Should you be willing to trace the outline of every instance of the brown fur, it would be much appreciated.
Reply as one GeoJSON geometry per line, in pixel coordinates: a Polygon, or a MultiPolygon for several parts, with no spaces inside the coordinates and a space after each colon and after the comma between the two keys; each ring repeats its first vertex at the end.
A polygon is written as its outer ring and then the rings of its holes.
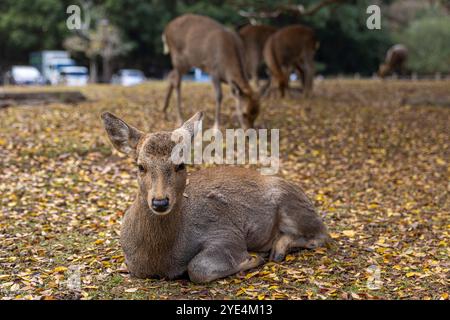
{"type": "Polygon", "coordinates": [[[239,30],[239,34],[243,41],[245,51],[246,65],[246,69],[250,79],[255,80],[255,84],[257,88],[259,83],[258,70],[262,65],[264,61],[263,54],[264,46],[267,40],[273,33],[277,31],[278,28],[267,25],[247,25],[239,30]]]}
{"type": "MultiPolygon", "coordinates": [[[[137,174],[139,190],[133,203],[124,216],[121,232],[121,243],[130,275],[141,278],[156,277],[176,278],[186,272],[193,282],[207,282],[258,266],[265,261],[260,256],[252,257],[248,251],[269,252],[272,260],[281,261],[289,250],[297,248],[314,248],[322,245],[329,239],[326,228],[318,216],[312,204],[299,187],[281,178],[274,176],[263,176],[253,170],[237,167],[225,166],[206,169],[187,174],[186,169],[181,169],[172,162],[170,157],[174,145],[169,132],[146,134],[131,126],[110,113],[103,113],[102,118],[111,143],[119,150],[134,158],[137,165],[141,168],[137,174]],[[169,198],[169,206],[165,212],[155,211],[152,206],[152,199],[163,197],[169,198]]],[[[197,114],[178,129],[189,133],[192,138],[195,134],[195,121],[201,120],[201,114],[197,114]]]]}
{"type": "Polygon", "coordinates": [[[249,84],[245,70],[243,43],[237,34],[210,18],[203,16],[191,14],[186,14],[172,20],[165,28],[163,38],[171,56],[173,69],[169,75],[169,86],[164,105],[164,113],[167,110],[173,88],[176,88],[177,100],[178,120],[182,121],[181,106],[181,76],[194,67],[200,68],[211,76],[216,93],[216,105],[215,128],[219,129],[220,119],[220,110],[222,99],[221,83],[224,82],[230,85],[237,101],[236,106],[240,123],[243,128],[249,128],[253,126],[259,112],[259,104],[257,95],[253,92],[249,84]],[[242,103],[246,104],[243,111],[241,106],[242,103]]]}
{"type": "Polygon", "coordinates": [[[264,59],[271,75],[271,83],[277,87],[282,97],[284,97],[285,91],[288,88],[290,72],[295,69],[301,76],[306,97],[311,93],[313,86],[314,72],[314,56],[318,46],[314,31],[308,27],[300,25],[292,25],[281,29],[270,36],[265,45],[264,50],[264,59]]]}
{"type": "Polygon", "coordinates": [[[404,45],[398,44],[390,48],[386,54],[385,62],[379,66],[378,75],[382,78],[384,78],[390,74],[397,72],[403,73],[404,71],[405,64],[407,60],[408,56],[408,50],[404,45]]]}

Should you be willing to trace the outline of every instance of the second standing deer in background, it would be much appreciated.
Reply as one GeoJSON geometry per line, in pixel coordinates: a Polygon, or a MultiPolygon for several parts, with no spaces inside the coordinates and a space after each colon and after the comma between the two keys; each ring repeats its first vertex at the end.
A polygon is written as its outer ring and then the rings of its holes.
{"type": "Polygon", "coordinates": [[[252,127],[259,112],[259,103],[257,95],[253,92],[249,84],[245,70],[244,52],[242,41],[236,33],[210,18],[203,16],[191,14],[187,14],[176,18],[167,25],[162,36],[166,52],[170,53],[173,66],[173,70],[169,73],[169,85],[163,110],[166,114],[172,92],[175,87],[177,96],[177,114],[179,122],[182,122],[181,105],[181,76],[194,67],[199,68],[210,75],[216,92],[216,110],[214,128],[219,130],[220,120],[220,111],[222,99],[221,83],[224,82],[229,84],[236,99],[237,116],[242,127],[246,129],[252,127]],[[241,104],[245,104],[244,109],[241,104]]]}
{"type": "Polygon", "coordinates": [[[319,46],[319,42],[316,39],[314,31],[308,27],[300,25],[292,25],[281,29],[269,37],[265,45],[264,52],[264,59],[269,69],[271,76],[270,85],[275,85],[279,90],[282,97],[284,97],[285,91],[288,87],[290,73],[295,69],[301,76],[304,91],[306,96],[309,96],[312,90],[315,70],[314,63],[314,55],[319,46]]]}
{"type": "Polygon", "coordinates": [[[277,28],[272,26],[266,25],[247,25],[238,30],[243,42],[245,50],[246,65],[246,69],[250,79],[254,81],[255,87],[259,87],[259,81],[258,72],[260,68],[264,61],[263,54],[264,46],[267,40],[271,35],[277,31],[277,28]]]}

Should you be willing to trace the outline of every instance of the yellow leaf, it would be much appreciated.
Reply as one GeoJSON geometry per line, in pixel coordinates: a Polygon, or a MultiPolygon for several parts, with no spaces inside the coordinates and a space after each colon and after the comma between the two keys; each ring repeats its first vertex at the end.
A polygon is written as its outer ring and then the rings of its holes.
{"type": "Polygon", "coordinates": [[[443,293],[442,295],[441,293],[441,298],[445,300],[448,300],[449,296],[449,294],[447,293],[443,293]]]}
{"type": "Polygon", "coordinates": [[[261,294],[257,296],[258,300],[264,300],[265,298],[265,294],[261,294]]]}
{"type": "Polygon", "coordinates": [[[377,248],[376,251],[381,254],[382,254],[388,249],[381,247],[377,248]]]}
{"type": "Polygon", "coordinates": [[[105,241],[105,239],[97,239],[94,243],[97,245],[103,244],[105,241]]]}
{"type": "Polygon", "coordinates": [[[245,293],[245,290],[241,288],[242,289],[238,289],[240,290],[236,293],[236,296],[239,296],[245,293]]]}
{"type": "Polygon", "coordinates": [[[340,237],[340,234],[331,232],[328,234],[332,237],[330,238],[336,239],[340,237]]]}
{"type": "Polygon", "coordinates": [[[260,272],[258,271],[254,271],[256,272],[248,273],[245,277],[245,279],[249,279],[258,274],[260,272]]]}
{"type": "Polygon", "coordinates": [[[62,273],[66,271],[67,271],[67,267],[61,266],[54,268],[53,272],[56,273],[62,273]]]}
{"type": "Polygon", "coordinates": [[[314,198],[318,201],[322,201],[320,202],[324,201],[324,196],[321,194],[316,195],[316,198],[314,198]]]}
{"type": "Polygon", "coordinates": [[[352,238],[355,236],[355,231],[351,230],[344,230],[342,233],[346,236],[352,238]]]}
{"type": "Polygon", "coordinates": [[[287,255],[285,259],[287,262],[295,260],[295,256],[291,255],[287,255]]]}
{"type": "Polygon", "coordinates": [[[274,286],[271,286],[267,289],[272,290],[277,289],[280,287],[276,285],[272,285],[274,286]]]}

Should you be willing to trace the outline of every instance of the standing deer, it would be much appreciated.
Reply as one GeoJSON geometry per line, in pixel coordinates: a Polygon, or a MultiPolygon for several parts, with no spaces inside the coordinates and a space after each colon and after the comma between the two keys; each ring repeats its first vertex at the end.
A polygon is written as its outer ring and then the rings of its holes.
{"type": "Polygon", "coordinates": [[[243,41],[245,52],[246,64],[247,68],[246,69],[250,79],[255,82],[255,87],[259,87],[259,79],[258,72],[264,61],[263,54],[264,46],[268,38],[275,32],[276,32],[277,28],[272,26],[266,25],[253,25],[249,24],[239,29],[239,34],[243,41]]]}
{"type": "Polygon", "coordinates": [[[269,69],[271,76],[271,82],[268,86],[273,84],[278,88],[282,97],[284,97],[285,91],[288,87],[290,73],[293,69],[300,73],[304,90],[306,96],[309,96],[313,87],[313,80],[315,71],[314,64],[314,56],[319,44],[312,29],[308,27],[300,25],[292,25],[281,29],[274,33],[267,41],[264,48],[264,59],[269,69]]]}
{"type": "Polygon", "coordinates": [[[388,50],[386,55],[385,62],[379,66],[378,75],[382,78],[384,78],[391,73],[396,72],[403,73],[405,64],[408,57],[408,49],[404,45],[400,44],[396,44],[388,50]]]}
{"type": "Polygon", "coordinates": [[[163,34],[163,40],[165,47],[165,52],[170,53],[173,67],[169,75],[169,85],[163,110],[166,114],[172,92],[175,87],[177,96],[177,114],[179,122],[182,122],[181,105],[181,76],[195,66],[210,74],[216,93],[216,108],[214,128],[218,130],[220,123],[220,111],[222,100],[222,94],[221,83],[224,82],[229,84],[236,99],[237,116],[242,127],[246,129],[252,127],[259,112],[259,103],[258,98],[249,85],[244,66],[244,54],[242,42],[238,35],[212,19],[208,17],[191,14],[186,14],[172,20],[166,27],[163,34]],[[243,101],[246,105],[245,110],[241,110],[243,101]]]}
{"type": "Polygon", "coordinates": [[[298,248],[315,248],[324,244],[329,238],[326,228],[318,216],[312,204],[299,187],[281,178],[273,176],[263,176],[254,170],[228,166],[216,167],[198,171],[188,174],[184,164],[173,164],[171,153],[176,145],[172,138],[174,133],[193,138],[203,114],[198,113],[173,132],[144,133],[107,112],[101,115],[110,140],[115,148],[133,158],[138,170],[137,175],[139,190],[133,203],[124,216],[121,231],[121,242],[129,272],[132,276],[140,278],[159,277],[176,278],[187,272],[193,282],[208,282],[259,266],[265,261],[260,255],[252,256],[248,252],[270,252],[270,259],[282,262],[288,250],[298,248]]]}

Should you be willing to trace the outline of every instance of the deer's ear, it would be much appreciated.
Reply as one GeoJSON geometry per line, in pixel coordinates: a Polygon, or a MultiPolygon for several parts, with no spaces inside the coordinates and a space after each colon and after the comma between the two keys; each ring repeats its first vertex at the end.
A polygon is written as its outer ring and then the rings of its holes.
{"type": "Polygon", "coordinates": [[[185,136],[186,134],[190,136],[192,140],[193,139],[201,128],[201,122],[203,118],[203,112],[199,111],[182,125],[181,127],[173,131],[173,137],[185,136]]]}
{"type": "Polygon", "coordinates": [[[129,125],[114,115],[108,112],[104,112],[101,116],[107,133],[110,140],[115,148],[119,151],[126,154],[130,155],[135,152],[139,139],[144,135],[141,131],[129,125]]]}

